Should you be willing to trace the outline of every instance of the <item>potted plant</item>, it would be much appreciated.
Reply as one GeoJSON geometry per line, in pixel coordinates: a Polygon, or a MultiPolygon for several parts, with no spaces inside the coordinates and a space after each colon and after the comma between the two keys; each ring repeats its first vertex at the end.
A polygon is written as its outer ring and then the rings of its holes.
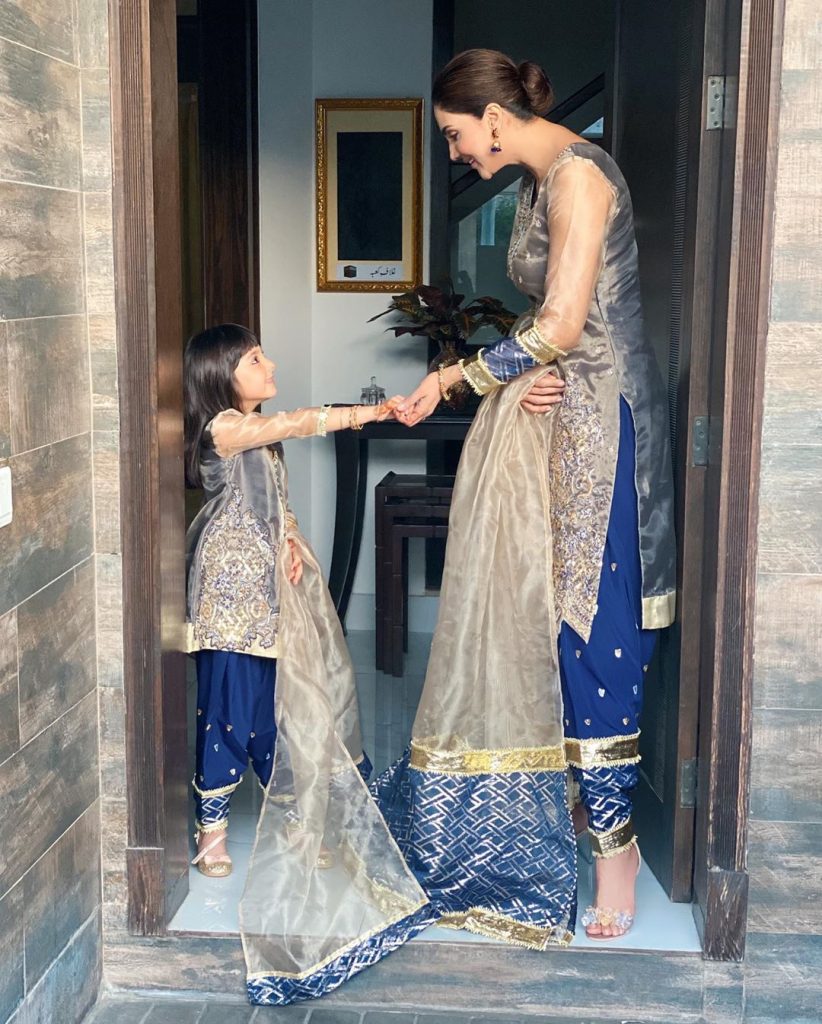
{"type": "MultiPolygon", "coordinates": [[[[434,370],[440,365],[450,365],[466,355],[466,343],[481,327],[492,327],[502,336],[508,335],[517,315],[504,307],[501,301],[489,296],[477,297],[463,307],[464,295],[455,293],[450,281],[446,290],[430,285],[422,285],[393,297],[388,308],[371,318],[370,322],[392,313],[400,314],[399,322],[385,329],[394,331],[395,337],[411,335],[424,337],[438,345],[439,351],[429,365],[429,370],[434,370]]],[[[468,385],[451,389],[451,397],[447,403],[451,408],[458,409],[464,406],[470,392],[468,385]]]]}

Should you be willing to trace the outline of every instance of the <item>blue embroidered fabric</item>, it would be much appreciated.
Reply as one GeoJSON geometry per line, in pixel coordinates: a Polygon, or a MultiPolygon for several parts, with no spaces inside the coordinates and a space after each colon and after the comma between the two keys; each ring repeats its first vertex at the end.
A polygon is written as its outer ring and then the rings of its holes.
{"type": "Polygon", "coordinates": [[[407,753],[376,780],[371,789],[404,857],[440,916],[479,908],[511,919],[517,923],[546,931],[545,944],[565,941],[575,925],[577,848],[568,816],[565,773],[543,771],[463,776],[412,769],[407,753]]]}
{"type": "Polygon", "coordinates": [[[435,916],[430,906],[425,906],[415,913],[402,919],[392,926],[366,941],[346,951],[326,965],[304,977],[298,978],[276,975],[248,978],[247,991],[249,1002],[259,1005],[285,1005],[296,1001],[323,996],[337,988],[354,975],[376,963],[418,933],[433,923],[435,916]]]}
{"type": "Polygon", "coordinates": [[[506,383],[540,364],[530,353],[525,350],[513,336],[509,336],[502,339],[490,346],[481,350],[482,357],[488,369],[493,376],[502,383],[506,383]]]}

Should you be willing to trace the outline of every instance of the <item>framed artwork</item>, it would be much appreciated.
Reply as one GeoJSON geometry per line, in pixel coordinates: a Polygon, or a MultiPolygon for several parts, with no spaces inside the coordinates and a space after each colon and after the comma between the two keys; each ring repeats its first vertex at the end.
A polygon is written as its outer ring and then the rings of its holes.
{"type": "Polygon", "coordinates": [[[317,291],[405,291],[421,283],[422,261],[422,99],[316,99],[316,145],[317,291]]]}

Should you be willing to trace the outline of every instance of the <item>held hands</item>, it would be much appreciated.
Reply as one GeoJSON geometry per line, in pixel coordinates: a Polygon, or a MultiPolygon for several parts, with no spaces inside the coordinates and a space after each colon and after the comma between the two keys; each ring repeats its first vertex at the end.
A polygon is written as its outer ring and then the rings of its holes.
{"type": "Polygon", "coordinates": [[[441,400],[441,396],[438,375],[435,371],[427,375],[413,393],[399,403],[394,412],[395,418],[408,427],[412,427],[432,414],[441,400]]]}
{"type": "Polygon", "coordinates": [[[566,382],[551,372],[540,376],[519,403],[525,411],[537,414],[544,414],[552,411],[552,407],[562,401],[566,382]]]}

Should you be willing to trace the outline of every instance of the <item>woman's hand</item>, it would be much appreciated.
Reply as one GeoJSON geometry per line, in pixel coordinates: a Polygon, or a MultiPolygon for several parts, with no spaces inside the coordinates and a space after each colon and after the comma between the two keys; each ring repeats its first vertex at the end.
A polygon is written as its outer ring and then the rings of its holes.
{"type": "Polygon", "coordinates": [[[398,405],[395,411],[396,418],[405,425],[410,427],[415,425],[432,414],[441,400],[438,373],[432,372],[425,377],[415,391],[398,405]]]}
{"type": "Polygon", "coordinates": [[[390,418],[395,418],[395,413],[397,408],[404,400],[403,396],[398,395],[386,400],[374,407],[374,422],[382,422],[390,418]]]}
{"type": "Polygon", "coordinates": [[[291,565],[289,569],[287,578],[289,582],[295,585],[299,583],[302,577],[303,571],[303,562],[297,546],[293,539],[287,538],[291,556],[291,565]]]}
{"type": "Polygon", "coordinates": [[[523,409],[531,413],[542,414],[550,412],[553,406],[562,401],[566,382],[560,378],[553,372],[549,372],[538,378],[520,402],[523,409]]]}

